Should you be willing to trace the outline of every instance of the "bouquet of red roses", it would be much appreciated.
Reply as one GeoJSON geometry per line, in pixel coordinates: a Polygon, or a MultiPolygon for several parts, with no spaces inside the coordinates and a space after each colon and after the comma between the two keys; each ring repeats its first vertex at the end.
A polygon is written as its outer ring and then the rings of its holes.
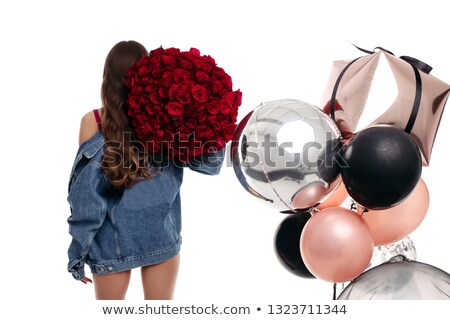
{"type": "Polygon", "coordinates": [[[218,67],[212,57],[200,55],[199,50],[193,48],[185,52],[175,48],[164,49],[160,48],[150,52],[150,55],[142,58],[128,71],[125,85],[128,91],[128,113],[137,137],[145,146],[148,151],[153,153],[160,152],[167,156],[183,162],[189,162],[196,156],[223,149],[225,145],[233,136],[236,126],[238,108],[241,104],[242,92],[232,90],[232,79],[222,68],[218,67]]]}

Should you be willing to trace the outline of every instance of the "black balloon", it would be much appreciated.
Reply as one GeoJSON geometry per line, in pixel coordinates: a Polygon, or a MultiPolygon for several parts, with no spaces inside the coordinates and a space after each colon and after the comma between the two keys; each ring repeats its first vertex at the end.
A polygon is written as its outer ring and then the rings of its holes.
{"type": "Polygon", "coordinates": [[[340,157],[341,151],[344,146],[343,140],[339,139],[331,139],[327,141],[325,146],[318,156],[319,160],[318,171],[321,178],[326,182],[331,184],[334,180],[335,181],[340,174],[340,157]]]}
{"type": "Polygon", "coordinates": [[[355,201],[366,208],[378,210],[390,208],[402,202],[413,190],[420,179],[422,167],[421,154],[414,140],[404,131],[395,127],[378,126],[365,129],[356,134],[343,151],[341,167],[342,178],[349,194],[355,201]]]}
{"type": "Polygon", "coordinates": [[[402,256],[392,257],[389,262],[384,263],[366,271],[351,282],[343,291],[339,296],[337,300],[445,300],[450,299],[450,274],[434,266],[414,261],[411,261],[402,256]]]}
{"type": "Polygon", "coordinates": [[[287,270],[296,275],[305,278],[315,278],[309,271],[305,265],[301,256],[299,242],[300,244],[300,236],[305,225],[311,216],[310,212],[301,212],[297,213],[293,213],[283,220],[276,231],[274,245],[277,256],[280,262],[287,270]]]}

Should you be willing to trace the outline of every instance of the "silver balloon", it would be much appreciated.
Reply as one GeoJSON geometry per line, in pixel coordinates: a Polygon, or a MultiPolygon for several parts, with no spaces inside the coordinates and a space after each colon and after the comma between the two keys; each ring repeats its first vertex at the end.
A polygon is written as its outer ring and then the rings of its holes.
{"type": "Polygon", "coordinates": [[[417,260],[417,255],[415,245],[409,237],[408,237],[388,245],[375,247],[371,261],[368,268],[369,269],[388,261],[392,258],[396,256],[401,255],[411,261],[413,260],[417,260]]]}
{"type": "Polygon", "coordinates": [[[241,184],[248,192],[257,197],[273,204],[277,209],[291,211],[308,209],[324,201],[337,187],[340,182],[339,166],[337,160],[337,153],[342,146],[342,140],[339,130],[331,118],[316,107],[298,100],[276,100],[261,104],[246,116],[238,126],[231,147],[231,157],[235,173],[241,184]]]}
{"type": "Polygon", "coordinates": [[[450,299],[450,274],[433,266],[415,261],[411,261],[402,256],[397,256],[390,259],[390,261],[382,264],[363,273],[349,284],[339,296],[337,300],[437,300],[450,299]]]}

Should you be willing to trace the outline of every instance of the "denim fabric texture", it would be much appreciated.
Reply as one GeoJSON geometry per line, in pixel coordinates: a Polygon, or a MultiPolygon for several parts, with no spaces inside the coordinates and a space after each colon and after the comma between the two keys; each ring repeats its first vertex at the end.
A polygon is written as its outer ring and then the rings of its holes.
{"type": "Polygon", "coordinates": [[[68,270],[77,281],[85,277],[84,265],[88,264],[93,274],[107,274],[162,262],[175,256],[179,252],[181,243],[181,209],[180,188],[182,183],[184,166],[203,174],[216,175],[220,172],[224,157],[224,150],[205,155],[188,164],[183,166],[168,161],[157,169],[157,174],[150,180],[144,179],[132,187],[121,190],[111,187],[101,167],[104,144],[103,134],[99,132],[81,145],[77,153],[70,176],[68,200],[70,206],[71,214],[67,220],[69,224],[69,232],[72,238],[68,251],[69,260],[68,270]]]}

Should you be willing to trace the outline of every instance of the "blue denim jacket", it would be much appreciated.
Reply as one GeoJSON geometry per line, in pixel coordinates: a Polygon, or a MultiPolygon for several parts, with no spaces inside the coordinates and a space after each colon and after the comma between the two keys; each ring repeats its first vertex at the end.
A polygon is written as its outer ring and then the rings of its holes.
{"type": "MultiPolygon", "coordinates": [[[[70,233],[72,239],[68,252],[69,259],[68,270],[76,280],[80,280],[85,277],[84,268],[85,263],[89,265],[92,273],[112,273],[164,261],[176,255],[180,251],[181,237],[181,217],[180,188],[183,177],[183,167],[169,162],[158,169],[158,173],[150,180],[143,179],[131,188],[120,190],[111,187],[101,167],[104,143],[103,133],[99,132],[90,139],[81,145],[77,153],[70,176],[68,200],[72,212],[68,220],[70,233]]],[[[215,175],[219,173],[223,162],[224,150],[200,157],[187,165],[190,169],[206,174],[215,175]]]]}

